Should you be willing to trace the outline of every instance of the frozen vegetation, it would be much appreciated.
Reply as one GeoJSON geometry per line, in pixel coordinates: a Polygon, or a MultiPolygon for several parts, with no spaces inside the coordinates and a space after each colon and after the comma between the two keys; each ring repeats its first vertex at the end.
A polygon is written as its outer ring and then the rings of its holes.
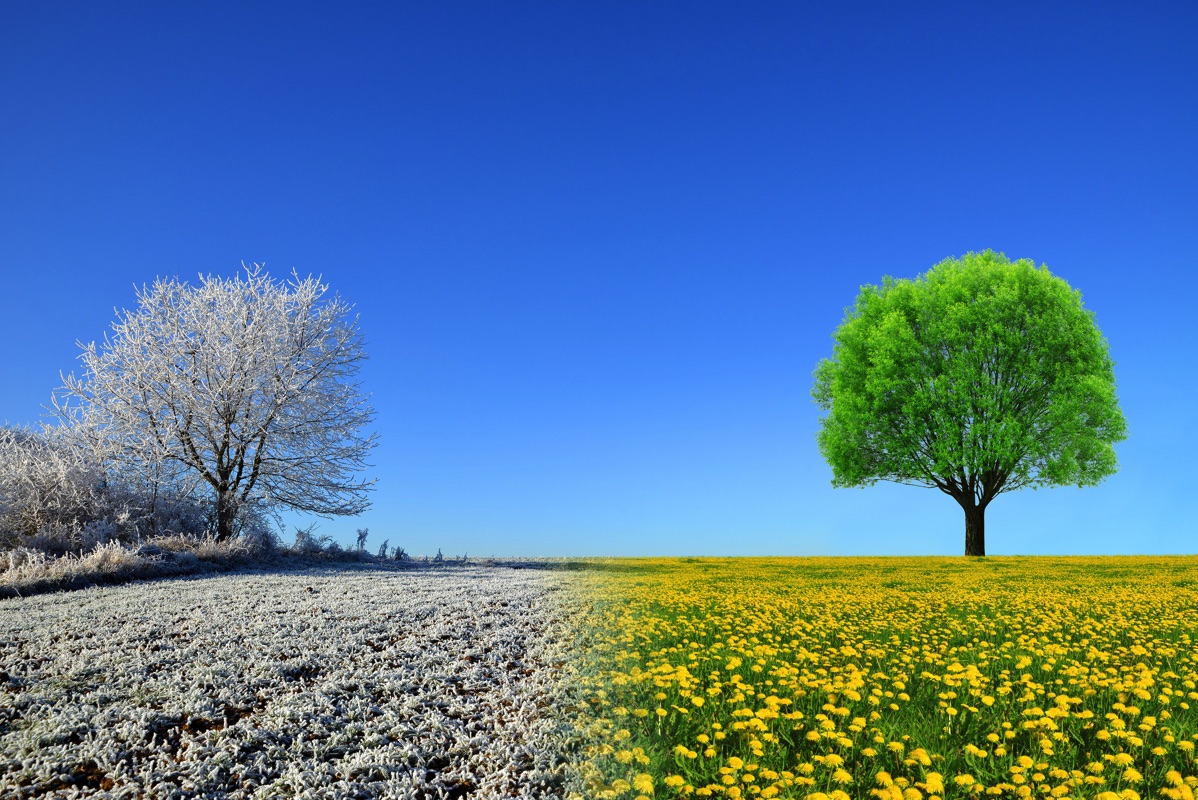
{"type": "Polygon", "coordinates": [[[193,797],[430,798],[563,797],[571,793],[570,668],[563,649],[568,572],[492,565],[392,569],[348,564],[298,571],[259,571],[156,581],[0,600],[0,797],[193,797]]]}

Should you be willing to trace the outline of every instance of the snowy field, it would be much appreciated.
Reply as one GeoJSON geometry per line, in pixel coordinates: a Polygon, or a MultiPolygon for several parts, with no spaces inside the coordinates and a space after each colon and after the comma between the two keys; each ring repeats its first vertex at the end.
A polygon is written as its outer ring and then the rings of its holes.
{"type": "Polygon", "coordinates": [[[349,566],[291,572],[230,574],[149,582],[0,601],[0,798],[54,797],[423,798],[563,797],[568,793],[569,773],[562,755],[571,738],[563,716],[569,682],[560,632],[568,611],[563,598],[567,572],[499,566],[461,566],[394,571],[349,566]]]}

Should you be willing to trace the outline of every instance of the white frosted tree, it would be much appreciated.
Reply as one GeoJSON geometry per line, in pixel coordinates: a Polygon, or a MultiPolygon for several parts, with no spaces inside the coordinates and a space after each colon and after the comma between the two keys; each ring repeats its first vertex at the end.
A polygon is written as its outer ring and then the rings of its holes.
{"type": "Polygon", "coordinates": [[[366,510],[373,481],[358,478],[377,435],[362,432],[375,415],[357,379],[365,353],[353,308],[314,277],[273,282],[259,263],[237,278],[202,277],[198,286],[163,278],[137,292],[138,309],[121,312],[102,344],[81,344],[82,377],[68,376],[54,399],[55,409],[71,428],[89,441],[104,462],[152,483],[192,480],[214,498],[216,536],[220,541],[236,536],[239,513],[251,507],[271,511],[289,509],[327,516],[354,515],[366,510]]]}

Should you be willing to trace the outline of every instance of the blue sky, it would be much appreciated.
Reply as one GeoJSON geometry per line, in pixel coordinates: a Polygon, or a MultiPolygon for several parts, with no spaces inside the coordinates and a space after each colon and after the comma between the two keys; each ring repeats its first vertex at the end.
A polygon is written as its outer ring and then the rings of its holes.
{"type": "Polygon", "coordinates": [[[963,548],[962,510],[938,491],[891,485],[835,490],[814,442],[819,412],[810,398],[811,374],[861,284],[919,274],[944,258],[989,248],[1044,264],[1080,291],[1109,341],[1130,438],[1117,447],[1121,470],[1101,486],[1003,494],[987,511],[988,553],[1193,553],[1192,469],[1198,413],[1194,327],[1198,238],[1198,7],[1191,3],[658,3],[98,4],[26,1],[0,11],[0,263],[5,299],[0,321],[0,421],[36,422],[62,372],[76,369],[77,340],[100,340],[118,308],[132,307],[135,287],[162,275],[236,274],[242,261],[264,261],[273,275],[318,273],[358,308],[371,355],[362,376],[378,410],[374,508],[360,518],[322,522],[319,531],[349,543],[360,525],[412,552],[480,555],[821,554],[959,554],[963,548]]]}

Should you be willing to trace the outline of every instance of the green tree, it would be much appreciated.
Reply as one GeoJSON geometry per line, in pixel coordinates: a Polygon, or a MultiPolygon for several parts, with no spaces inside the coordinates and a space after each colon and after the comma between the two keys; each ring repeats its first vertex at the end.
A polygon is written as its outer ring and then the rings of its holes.
{"type": "Polygon", "coordinates": [[[867,486],[880,480],[938,489],[959,502],[965,513],[965,555],[985,556],[984,511],[997,495],[1026,487],[1097,484],[1117,469],[1113,444],[1126,438],[1125,421],[1117,402],[1112,360],[1106,342],[1076,290],[1031,260],[1010,261],[1002,254],[988,250],[943,261],[913,281],[884,277],[882,286],[865,285],[834,336],[833,356],[818,363],[812,394],[824,415],[817,437],[820,451],[831,466],[835,487],[867,486]]]}

